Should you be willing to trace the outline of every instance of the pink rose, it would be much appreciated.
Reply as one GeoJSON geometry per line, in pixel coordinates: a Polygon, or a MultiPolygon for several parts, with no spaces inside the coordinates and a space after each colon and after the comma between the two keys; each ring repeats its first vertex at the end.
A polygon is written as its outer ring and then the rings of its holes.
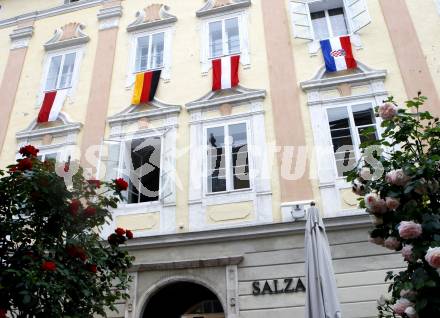
{"type": "Polygon", "coordinates": [[[382,119],[387,120],[391,119],[397,115],[397,106],[391,103],[386,103],[380,106],[378,111],[379,115],[382,119]]]}
{"type": "Polygon", "coordinates": [[[422,233],[422,226],[419,224],[412,221],[401,221],[398,227],[399,235],[404,239],[413,239],[419,237],[422,233]]]}
{"type": "Polygon", "coordinates": [[[430,247],[427,252],[425,259],[429,264],[431,267],[436,268],[440,268],[440,247],[436,247],[434,248],[430,247]]]}
{"type": "Polygon", "coordinates": [[[410,245],[405,245],[402,249],[401,253],[404,258],[405,261],[413,261],[413,246],[409,244],[410,245]]]}
{"type": "Polygon", "coordinates": [[[393,306],[392,306],[394,313],[401,315],[403,315],[404,314],[406,309],[411,306],[413,305],[408,299],[404,298],[399,298],[393,306]]]}
{"type": "Polygon", "coordinates": [[[366,207],[370,210],[372,210],[373,205],[379,200],[379,197],[374,193],[368,193],[364,198],[365,203],[366,207]]]}
{"type": "Polygon", "coordinates": [[[396,169],[398,170],[393,170],[387,173],[385,178],[388,183],[394,185],[400,186],[404,186],[408,183],[411,178],[404,173],[402,169],[396,169]]]}
{"type": "Polygon", "coordinates": [[[372,209],[373,213],[378,214],[383,214],[387,212],[387,207],[386,203],[384,199],[379,199],[373,204],[372,209]]]}
{"type": "Polygon", "coordinates": [[[388,197],[386,199],[386,204],[387,208],[391,210],[395,210],[399,207],[400,203],[399,199],[388,197]]]}
{"type": "Polygon", "coordinates": [[[384,242],[384,246],[389,249],[394,251],[400,248],[401,244],[399,240],[397,238],[393,237],[388,237],[384,242]]]}
{"type": "Polygon", "coordinates": [[[411,307],[407,307],[404,312],[408,317],[409,318],[417,318],[418,316],[417,312],[414,307],[410,306],[411,307]]]}
{"type": "Polygon", "coordinates": [[[384,238],[380,237],[370,237],[369,240],[369,242],[377,245],[383,246],[384,244],[384,238]]]}

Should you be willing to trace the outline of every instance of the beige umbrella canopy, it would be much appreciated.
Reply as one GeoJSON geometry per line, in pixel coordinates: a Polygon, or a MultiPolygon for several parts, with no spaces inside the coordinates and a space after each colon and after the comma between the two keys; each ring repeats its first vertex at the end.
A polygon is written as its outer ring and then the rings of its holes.
{"type": "Polygon", "coordinates": [[[306,297],[305,318],[341,318],[341,311],[339,302],[337,296],[337,289],[330,250],[324,224],[320,216],[317,208],[313,205],[308,211],[305,235],[305,262],[306,284],[306,297]]]}

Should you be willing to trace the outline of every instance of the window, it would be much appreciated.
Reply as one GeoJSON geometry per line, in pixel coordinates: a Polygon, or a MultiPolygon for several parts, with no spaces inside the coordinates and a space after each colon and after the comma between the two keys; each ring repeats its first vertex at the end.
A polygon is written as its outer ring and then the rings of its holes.
{"type": "Polygon", "coordinates": [[[342,177],[344,172],[353,168],[356,163],[361,157],[360,148],[360,144],[368,139],[378,139],[377,124],[375,120],[374,111],[371,104],[363,104],[357,105],[332,108],[327,109],[327,113],[331,137],[338,176],[342,177]],[[362,132],[370,127],[374,127],[374,132],[368,136],[363,136],[362,132]]]}
{"type": "Polygon", "coordinates": [[[125,165],[124,171],[130,175],[123,178],[128,180],[129,185],[127,203],[136,203],[158,201],[159,199],[160,176],[161,162],[161,137],[150,137],[148,138],[135,139],[125,143],[126,149],[124,161],[125,165]]]}
{"type": "Polygon", "coordinates": [[[71,53],[56,55],[51,57],[44,90],[47,91],[51,91],[61,89],[70,88],[72,85],[72,80],[74,72],[77,53],[73,52],[71,53]]]}
{"type": "Polygon", "coordinates": [[[151,35],[143,36],[137,38],[136,49],[135,69],[134,70],[135,73],[155,69],[162,68],[164,63],[164,44],[165,32],[159,32],[151,35]]]}
{"type": "Polygon", "coordinates": [[[319,40],[344,35],[356,33],[371,22],[366,0],[333,0],[319,1],[297,0],[290,0],[290,7],[294,37],[299,38],[313,40],[319,40]]]}
{"type": "Polygon", "coordinates": [[[336,8],[333,9],[311,12],[311,18],[314,31],[315,35],[315,39],[323,39],[340,36],[348,34],[348,30],[343,8],[336,8]]]}
{"type": "Polygon", "coordinates": [[[47,152],[49,153],[45,153],[37,155],[37,159],[38,159],[43,162],[49,160],[57,161],[58,153],[56,152],[51,153],[47,152]]]}
{"type": "Polygon", "coordinates": [[[222,56],[236,54],[240,53],[240,46],[239,25],[238,17],[217,21],[209,22],[209,53],[210,58],[214,58],[222,56]]]}
{"type": "Polygon", "coordinates": [[[207,192],[212,193],[250,188],[247,131],[247,125],[243,123],[224,126],[207,128],[207,181],[208,183],[207,192]]]}

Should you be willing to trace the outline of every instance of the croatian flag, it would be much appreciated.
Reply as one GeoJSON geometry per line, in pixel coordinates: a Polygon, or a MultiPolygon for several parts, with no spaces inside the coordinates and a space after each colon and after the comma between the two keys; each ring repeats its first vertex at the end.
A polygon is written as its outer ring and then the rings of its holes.
{"type": "Polygon", "coordinates": [[[46,92],[44,98],[37,120],[38,123],[42,123],[47,122],[56,121],[66,98],[68,89],[64,89],[62,90],[46,92]]]}
{"type": "Polygon", "coordinates": [[[329,39],[320,41],[321,47],[323,54],[325,62],[327,72],[335,72],[350,69],[357,68],[357,63],[353,56],[351,42],[349,36],[344,36],[342,37],[329,39]]]}
{"type": "Polygon", "coordinates": [[[227,89],[235,87],[239,84],[239,79],[238,75],[240,56],[239,55],[235,56],[231,56],[223,57],[219,59],[212,60],[213,76],[213,81],[212,90],[214,91],[222,89],[227,89]]]}

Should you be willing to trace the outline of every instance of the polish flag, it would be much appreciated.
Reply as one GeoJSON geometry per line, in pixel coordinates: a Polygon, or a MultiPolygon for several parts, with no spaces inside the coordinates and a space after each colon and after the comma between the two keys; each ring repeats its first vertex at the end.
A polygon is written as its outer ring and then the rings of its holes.
{"type": "Polygon", "coordinates": [[[240,56],[239,55],[235,56],[231,56],[223,57],[218,59],[212,60],[213,76],[213,81],[212,90],[214,91],[222,89],[227,89],[235,87],[239,84],[239,79],[238,75],[240,56]]]}
{"type": "Polygon", "coordinates": [[[67,88],[62,90],[46,92],[44,98],[38,117],[37,122],[40,123],[48,122],[57,120],[59,114],[66,98],[67,94],[67,88]]]}

